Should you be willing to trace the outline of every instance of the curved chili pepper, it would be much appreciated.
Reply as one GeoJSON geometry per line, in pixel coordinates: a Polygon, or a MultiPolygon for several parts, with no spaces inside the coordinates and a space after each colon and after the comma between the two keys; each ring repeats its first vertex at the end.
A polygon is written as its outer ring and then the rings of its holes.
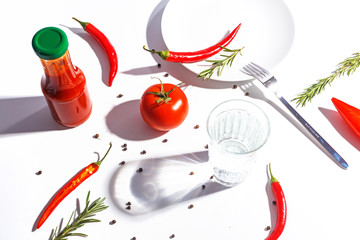
{"type": "Polygon", "coordinates": [[[285,198],[284,193],[280,184],[278,180],[272,175],[271,168],[271,164],[269,164],[269,168],[271,179],[271,186],[274,197],[276,202],[277,210],[277,218],[276,223],[274,228],[270,234],[265,240],[276,240],[279,238],[283,231],[286,223],[287,213],[287,207],[285,198]]]}
{"type": "Polygon", "coordinates": [[[333,98],[331,99],[334,105],[341,116],[345,121],[358,136],[360,136],[360,109],[359,109],[344,102],[335,98],[333,98]]]}
{"type": "Polygon", "coordinates": [[[110,150],[112,146],[112,143],[110,141],[110,146],[107,151],[103,158],[100,161],[94,162],[85,167],[63,186],[56,194],[43,212],[39,220],[37,226],[38,230],[54,210],[66,196],[67,196],[83,182],[88,178],[98,171],[99,168],[102,162],[105,158],[110,150]]]}
{"type": "Polygon", "coordinates": [[[149,52],[158,54],[161,58],[167,61],[172,62],[191,63],[205,60],[219,52],[225,47],[233,40],[237,33],[241,25],[241,22],[231,33],[222,40],[216,44],[208,48],[201,50],[193,52],[175,52],[167,50],[160,51],[150,50],[145,47],[147,46],[143,46],[143,49],[149,52]]]}
{"type": "Polygon", "coordinates": [[[108,38],[98,29],[92,24],[88,22],[83,22],[73,17],[73,19],[80,23],[84,30],[87,32],[96,39],[99,44],[104,48],[107,54],[110,65],[109,81],[109,85],[111,88],[114,79],[116,75],[118,68],[118,61],[117,54],[113,46],[110,42],[108,38]]]}

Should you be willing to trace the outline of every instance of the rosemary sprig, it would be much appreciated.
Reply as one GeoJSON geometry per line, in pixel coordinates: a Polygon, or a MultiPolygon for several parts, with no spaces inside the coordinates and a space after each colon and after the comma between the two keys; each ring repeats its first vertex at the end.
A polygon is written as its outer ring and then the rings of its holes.
{"type": "Polygon", "coordinates": [[[355,71],[360,65],[360,53],[355,53],[350,57],[346,58],[345,60],[341,62],[337,65],[337,69],[329,76],[328,77],[317,80],[317,82],[311,85],[307,88],[295,98],[292,100],[296,101],[297,105],[305,106],[306,102],[311,102],[311,101],[315,95],[317,95],[321,93],[327,85],[331,85],[334,79],[338,78],[345,75],[345,74],[348,76],[355,72],[355,71]]]}
{"type": "Polygon", "coordinates": [[[224,52],[231,53],[230,55],[226,55],[222,54],[219,56],[223,57],[223,59],[217,60],[204,60],[207,62],[213,63],[212,64],[210,68],[203,71],[198,75],[198,78],[203,78],[203,80],[210,79],[212,75],[216,72],[217,72],[218,76],[220,76],[225,66],[229,65],[231,67],[236,55],[238,54],[242,55],[241,51],[245,48],[244,47],[237,49],[233,50],[220,46],[218,46],[222,48],[224,52]]]}
{"type": "Polygon", "coordinates": [[[56,233],[58,228],[56,227],[55,231],[51,234],[50,240],[67,240],[68,237],[72,236],[87,237],[87,235],[82,233],[74,233],[77,229],[83,226],[87,223],[100,222],[100,220],[92,218],[95,214],[104,210],[108,208],[108,206],[104,205],[105,198],[99,198],[94,201],[90,204],[89,198],[90,194],[89,190],[86,200],[86,205],[84,209],[79,215],[79,216],[75,218],[75,212],[76,211],[72,212],[71,216],[67,224],[63,230],[57,234],[56,233]],[[73,216],[74,218],[74,219],[72,223],[70,223],[73,216]]]}

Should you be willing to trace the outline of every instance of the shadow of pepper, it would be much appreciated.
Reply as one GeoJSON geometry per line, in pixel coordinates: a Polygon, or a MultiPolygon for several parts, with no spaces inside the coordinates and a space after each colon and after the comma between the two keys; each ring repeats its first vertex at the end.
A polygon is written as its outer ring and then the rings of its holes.
{"type": "Polygon", "coordinates": [[[345,122],[337,111],[332,110],[323,108],[319,108],[319,111],[324,115],[339,134],[355,148],[359,151],[360,151],[360,147],[359,138],[345,122]]]}
{"type": "Polygon", "coordinates": [[[67,28],[75,34],[77,35],[87,42],[97,57],[98,60],[101,67],[102,73],[101,78],[103,83],[107,86],[109,86],[109,76],[110,66],[106,52],[98,42],[88,33],[82,28],[73,28],[62,25],[60,25],[67,28]]]}
{"type": "MultiPolygon", "coordinates": [[[[249,97],[267,102],[271,106],[292,124],[296,128],[307,138],[335,163],[337,163],[333,159],[329,152],[320,144],[302,124],[290,113],[275,95],[272,91],[268,89],[264,86],[257,80],[251,80],[249,81],[243,81],[238,84],[242,91],[246,92],[249,97]]],[[[360,145],[359,147],[355,147],[360,150],[360,145]]]]}
{"type": "Polygon", "coordinates": [[[277,213],[276,204],[273,192],[272,191],[271,182],[271,178],[268,169],[269,165],[266,165],[266,171],[268,178],[268,180],[265,186],[265,190],[268,198],[268,202],[270,214],[270,223],[269,227],[270,227],[269,231],[269,235],[270,233],[274,228],[276,224],[277,217],[277,213]]]}
{"type": "Polygon", "coordinates": [[[143,160],[130,162],[126,163],[114,172],[110,184],[110,194],[113,201],[119,209],[131,215],[142,215],[173,206],[182,202],[186,201],[227,189],[227,187],[221,185],[211,180],[212,171],[207,161],[208,157],[207,151],[199,152],[185,154],[158,158],[151,158],[143,160]]]}
{"type": "MultiPolygon", "coordinates": [[[[128,70],[122,73],[134,75],[140,75],[152,73],[166,72],[175,78],[183,82],[187,85],[198,86],[196,87],[215,89],[230,88],[238,82],[234,81],[217,81],[212,79],[204,81],[196,76],[198,75],[191,71],[186,68],[180,63],[171,62],[167,62],[162,59],[156,54],[152,54],[156,62],[161,64],[160,68],[155,64],[152,66],[141,67],[128,70]]],[[[150,48],[159,49],[167,49],[166,45],[163,38],[161,27],[162,16],[165,8],[169,0],[162,0],[154,9],[148,21],[146,32],[147,44],[150,48]]]]}
{"type": "Polygon", "coordinates": [[[147,125],[142,118],[140,111],[140,100],[133,100],[126,102],[122,103],[116,106],[110,111],[106,117],[106,123],[109,130],[116,135],[124,139],[137,141],[146,140],[154,138],[161,136],[167,132],[165,132],[156,130],[147,125]]]}

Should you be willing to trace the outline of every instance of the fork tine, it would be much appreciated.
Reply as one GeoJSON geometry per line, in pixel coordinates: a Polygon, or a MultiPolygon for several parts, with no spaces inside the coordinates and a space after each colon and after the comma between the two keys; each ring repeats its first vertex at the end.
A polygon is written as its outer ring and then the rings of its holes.
{"type": "Polygon", "coordinates": [[[244,66],[243,68],[245,71],[244,72],[249,75],[253,77],[255,77],[257,74],[253,71],[251,71],[253,70],[249,68],[248,65],[244,66]]]}
{"type": "Polygon", "coordinates": [[[246,66],[243,66],[242,70],[241,68],[240,71],[249,76],[254,77],[249,71],[246,66]]]}
{"type": "Polygon", "coordinates": [[[265,77],[267,76],[261,73],[263,72],[260,71],[255,67],[250,64],[248,64],[242,68],[246,69],[244,70],[247,71],[251,75],[259,80],[261,80],[265,77]]]}
{"type": "Polygon", "coordinates": [[[253,62],[249,63],[261,70],[268,75],[271,75],[271,73],[264,68],[260,66],[253,62]]]}
{"type": "Polygon", "coordinates": [[[279,94],[277,87],[277,81],[275,77],[268,71],[262,67],[252,62],[243,67],[243,69],[253,75],[257,79],[262,82],[262,83],[266,88],[270,89],[274,92],[277,97],[302,125],[323,147],[331,156],[332,159],[343,168],[346,169],[348,168],[348,164],[315,130],[311,126],[306,120],[302,118],[300,114],[285,100],[283,96],[279,94]]]}

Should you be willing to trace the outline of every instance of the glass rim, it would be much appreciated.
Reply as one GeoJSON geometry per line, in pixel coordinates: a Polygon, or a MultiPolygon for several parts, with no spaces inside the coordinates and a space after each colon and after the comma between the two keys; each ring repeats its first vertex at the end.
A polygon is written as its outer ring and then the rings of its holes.
{"type": "MultiPolygon", "coordinates": [[[[271,130],[270,123],[269,119],[266,113],[256,104],[247,100],[237,99],[231,99],[222,102],[216,105],[210,112],[207,119],[206,126],[208,136],[210,139],[211,143],[214,142],[214,141],[210,132],[210,126],[209,128],[211,117],[214,116],[215,111],[220,107],[230,102],[241,102],[253,107],[257,110],[264,119],[266,123],[266,127],[267,131],[266,136],[261,143],[255,148],[250,151],[243,153],[231,153],[233,154],[240,155],[244,155],[249,154],[255,152],[264,146],[268,139],[270,135],[271,130]]],[[[235,107],[234,107],[233,109],[239,109],[235,107]]]]}

